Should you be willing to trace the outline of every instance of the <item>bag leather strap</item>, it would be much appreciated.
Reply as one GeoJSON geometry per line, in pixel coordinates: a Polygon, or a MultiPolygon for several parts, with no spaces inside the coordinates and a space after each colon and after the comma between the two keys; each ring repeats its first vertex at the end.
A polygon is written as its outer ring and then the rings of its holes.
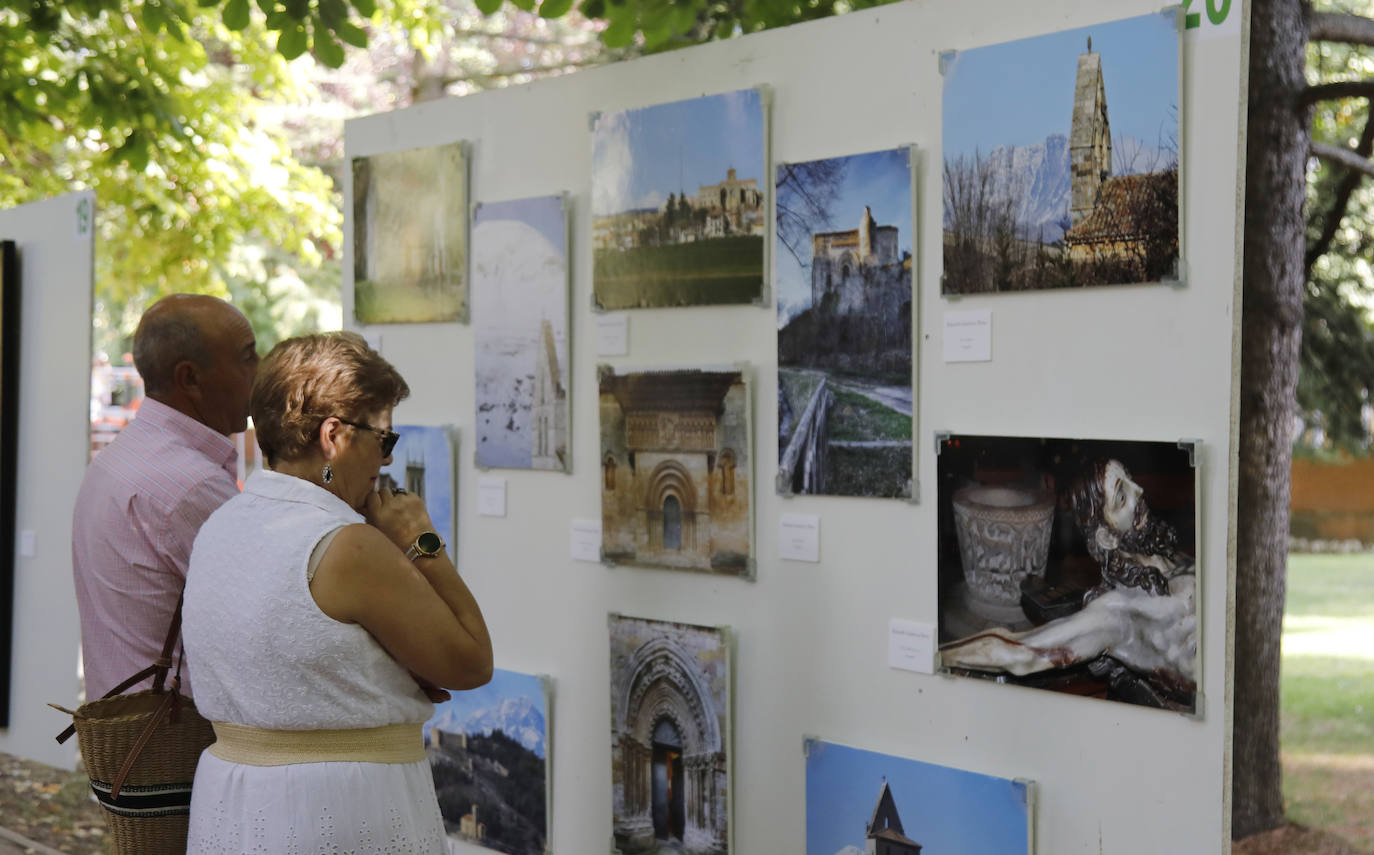
{"type": "MultiPolygon", "coordinates": [[[[173,664],[172,654],[180,635],[183,597],[178,598],[160,656],[155,662],[120,683],[103,695],[102,699],[109,698],[122,693],[150,676],[154,677],[153,691],[161,693],[168,672],[173,664]]],[[[153,728],[161,719],[161,706],[150,722],[148,728],[137,743],[126,766],[130,765],[150,736],[153,728]]],[[[59,744],[63,744],[76,733],[74,723],[63,730],[55,739],[59,744]]],[[[176,662],[177,668],[173,682],[173,694],[179,691],[181,663],[182,658],[179,654],[176,662]]],[[[119,780],[122,783],[122,774],[119,780]]]]}

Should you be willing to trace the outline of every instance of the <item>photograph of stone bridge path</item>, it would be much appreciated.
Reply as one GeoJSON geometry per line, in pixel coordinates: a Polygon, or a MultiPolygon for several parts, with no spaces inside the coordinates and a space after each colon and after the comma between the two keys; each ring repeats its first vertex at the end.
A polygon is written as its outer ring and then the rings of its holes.
{"type": "Polygon", "coordinates": [[[908,149],[899,149],[779,166],[777,171],[779,422],[779,492],[852,496],[907,497],[911,496],[913,387],[911,353],[912,250],[911,245],[912,195],[908,149]]]}

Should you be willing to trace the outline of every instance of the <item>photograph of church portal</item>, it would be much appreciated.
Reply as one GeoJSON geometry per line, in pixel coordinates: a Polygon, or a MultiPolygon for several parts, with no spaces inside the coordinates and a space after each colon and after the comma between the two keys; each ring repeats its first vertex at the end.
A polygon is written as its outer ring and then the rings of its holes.
{"type": "Polygon", "coordinates": [[[728,629],[610,615],[609,621],[611,692],[613,847],[623,855],[669,855],[726,855],[731,849],[730,813],[731,643],[728,629]]]}
{"type": "Polygon", "coordinates": [[[961,294],[1155,282],[1179,276],[1179,15],[1171,11],[965,51],[943,58],[943,294],[961,294]]]}
{"type": "Polygon", "coordinates": [[[593,214],[593,287],[595,304],[604,309],[752,303],[763,299],[766,211],[764,94],[757,90],[740,91],[620,112],[599,113],[593,118],[592,208],[593,214]]]}
{"type": "Polygon", "coordinates": [[[392,452],[392,462],[382,468],[379,477],[379,489],[402,488],[423,498],[434,526],[452,552],[454,545],[455,506],[453,502],[455,474],[454,456],[455,428],[397,425],[392,428],[402,436],[392,452]]]}
{"type": "Polygon", "coordinates": [[[489,684],[470,691],[454,691],[450,700],[436,705],[433,716],[423,725],[424,743],[448,837],[512,855],[543,855],[548,851],[549,805],[549,678],[496,669],[489,684]]]}
{"type": "Polygon", "coordinates": [[[1196,471],[1191,443],[954,435],[941,438],[937,460],[939,632],[941,666],[957,674],[1188,713],[1195,712],[1198,669],[1196,471]]]}
{"type": "Polygon", "coordinates": [[[1033,852],[1034,784],[1026,781],[1000,778],[811,739],[806,740],[806,855],[1029,855],[1033,852]]]}
{"type": "Polygon", "coordinates": [[[910,497],[913,474],[912,436],[913,390],[911,325],[912,309],[912,192],[909,148],[777,166],[776,174],[779,398],[778,402],[779,492],[853,496],[910,497]]]}
{"type": "Polygon", "coordinates": [[[467,255],[468,173],[464,143],[457,142],[446,145],[373,155],[352,160],[354,288],[354,315],[361,324],[464,321],[468,320],[467,255]]]}
{"type": "Polygon", "coordinates": [[[604,365],[599,372],[603,558],[614,563],[691,570],[752,577],[751,450],[749,387],[740,369],[687,369],[619,373],[604,365]]]}
{"type": "Polygon", "coordinates": [[[479,204],[473,215],[472,299],[477,320],[475,327],[476,462],[478,466],[569,471],[568,438],[569,417],[567,228],[563,196],[547,196],[514,201],[479,204]]]}

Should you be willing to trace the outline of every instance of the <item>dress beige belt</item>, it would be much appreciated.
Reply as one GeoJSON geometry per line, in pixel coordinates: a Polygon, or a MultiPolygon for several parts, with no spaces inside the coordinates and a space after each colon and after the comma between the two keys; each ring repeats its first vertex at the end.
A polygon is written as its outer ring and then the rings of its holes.
{"type": "Polygon", "coordinates": [[[212,722],[217,741],[207,749],[214,755],[226,761],[255,766],[274,766],[291,764],[340,761],[403,764],[425,759],[421,723],[403,723],[370,728],[315,730],[275,730],[224,722],[212,722]]]}

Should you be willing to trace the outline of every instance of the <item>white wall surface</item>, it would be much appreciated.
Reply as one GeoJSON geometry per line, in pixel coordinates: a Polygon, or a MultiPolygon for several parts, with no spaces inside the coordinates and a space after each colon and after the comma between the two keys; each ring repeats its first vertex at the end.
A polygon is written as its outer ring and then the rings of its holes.
{"type": "MultiPolygon", "coordinates": [[[[394,415],[397,423],[458,424],[462,431],[456,560],[487,614],[500,667],[555,677],[552,852],[574,855],[607,851],[611,837],[610,711],[606,612],[733,627],[736,638],[733,764],[735,853],[754,855],[805,851],[804,735],[939,764],[1038,782],[1037,851],[1044,853],[1214,853],[1228,851],[1228,532],[1233,514],[1233,372],[1237,347],[1239,143],[1244,115],[1240,3],[1223,29],[1204,24],[1183,38],[1182,128],[1185,288],[1147,286],[946,299],[941,297],[941,91],[937,54],[1158,11],[1146,0],[1013,2],[1009,0],[909,2],[620,64],[523,87],[434,102],[349,122],[344,133],[349,158],[464,139],[472,142],[472,200],[495,201],[569,191],[572,211],[572,475],[507,470],[507,517],[478,517],[473,444],[473,326],[446,324],[369,327],[414,389],[394,415]],[[773,88],[771,159],[776,164],[917,144],[917,505],[881,500],[776,496],[776,321],[771,306],[631,311],[629,356],[597,359],[591,308],[590,112],[638,107],[763,84],[773,88]],[[886,664],[888,619],[937,622],[935,457],[933,431],[958,433],[1147,440],[1199,439],[1201,677],[1199,718],[980,681],[891,670],[886,664]],[[755,365],[756,581],[574,562],[567,551],[570,520],[600,517],[596,362],[632,367],[746,361],[755,365]],[[940,321],[945,310],[992,310],[994,360],[978,364],[944,364],[940,321]],[[819,514],[822,523],[820,564],[782,562],[776,557],[780,513],[819,514]]],[[[345,241],[345,319],[351,318],[351,241],[345,241]]]]}
{"type": "Polygon", "coordinates": [[[92,303],[95,197],[93,192],[80,192],[0,211],[0,238],[17,242],[22,286],[18,468],[14,610],[10,727],[0,730],[0,751],[71,769],[76,759],[75,739],[59,746],[53,738],[71,719],[45,705],[50,702],[73,708],[79,691],[77,671],[80,635],[70,558],[72,512],[88,456],[91,310],[92,303]],[[33,532],[34,554],[22,555],[20,540],[24,532],[33,532]],[[84,233],[78,209],[85,205],[84,233]]]}

